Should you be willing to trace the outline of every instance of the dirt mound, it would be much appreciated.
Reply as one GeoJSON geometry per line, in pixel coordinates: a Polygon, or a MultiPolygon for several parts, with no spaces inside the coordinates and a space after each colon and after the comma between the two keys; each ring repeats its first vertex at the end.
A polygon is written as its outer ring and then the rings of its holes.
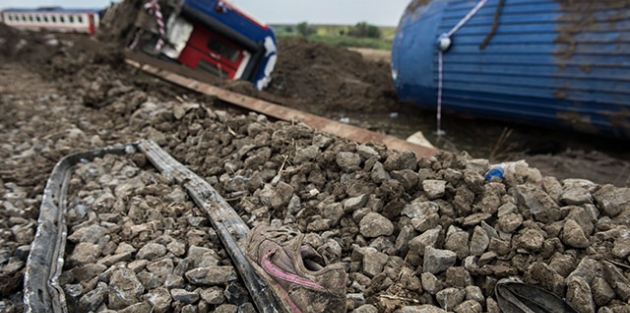
{"type": "Polygon", "coordinates": [[[329,112],[334,110],[349,111],[385,112],[397,110],[398,106],[391,76],[389,63],[366,61],[359,53],[323,43],[311,42],[301,39],[286,39],[279,42],[279,56],[278,63],[272,75],[273,80],[267,91],[276,95],[292,99],[299,105],[325,112],[329,112]]]}
{"type": "Polygon", "coordinates": [[[13,57],[13,47],[17,44],[19,39],[19,35],[16,30],[13,29],[2,24],[0,24],[0,60],[1,60],[13,57]]]}

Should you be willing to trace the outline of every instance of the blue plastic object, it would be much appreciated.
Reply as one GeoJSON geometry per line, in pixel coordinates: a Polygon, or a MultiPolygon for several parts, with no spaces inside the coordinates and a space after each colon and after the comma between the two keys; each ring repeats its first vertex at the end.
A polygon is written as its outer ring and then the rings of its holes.
{"type": "Polygon", "coordinates": [[[502,166],[498,166],[493,168],[486,173],[486,178],[485,176],[486,181],[490,181],[494,178],[497,177],[495,178],[503,179],[505,170],[504,169],[502,166]]]}
{"type": "MultiPolygon", "coordinates": [[[[498,15],[495,14],[499,0],[488,0],[486,4],[465,24],[450,37],[451,44],[443,54],[443,110],[465,114],[553,127],[566,127],[580,131],[630,138],[630,21],[630,7],[610,1],[583,0],[578,2],[565,0],[506,0],[498,15]],[[496,18],[497,26],[486,47],[481,50],[480,45],[492,30],[496,18]]],[[[399,98],[404,102],[435,109],[437,104],[438,80],[438,42],[441,34],[448,33],[480,0],[413,0],[401,18],[395,37],[392,52],[392,73],[399,98]]]]}

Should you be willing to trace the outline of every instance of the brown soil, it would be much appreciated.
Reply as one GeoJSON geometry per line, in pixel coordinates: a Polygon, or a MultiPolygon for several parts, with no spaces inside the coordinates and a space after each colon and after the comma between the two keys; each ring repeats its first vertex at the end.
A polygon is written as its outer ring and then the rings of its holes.
{"type": "Polygon", "coordinates": [[[286,39],[279,42],[279,61],[272,76],[273,80],[268,90],[271,94],[291,99],[294,104],[301,107],[315,105],[318,112],[331,112],[338,111],[389,112],[397,110],[399,106],[396,99],[394,86],[391,77],[389,63],[366,61],[360,53],[322,43],[310,42],[300,39],[286,39]]]}

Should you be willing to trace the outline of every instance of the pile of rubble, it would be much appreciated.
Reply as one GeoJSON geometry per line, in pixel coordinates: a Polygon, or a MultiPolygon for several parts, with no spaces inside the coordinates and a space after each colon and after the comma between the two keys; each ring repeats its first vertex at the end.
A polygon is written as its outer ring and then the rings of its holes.
{"type": "MultiPolygon", "coordinates": [[[[35,230],[42,189],[55,162],[66,154],[146,138],[154,141],[214,186],[251,227],[260,224],[285,225],[309,234],[309,243],[316,248],[323,247],[347,267],[347,310],[358,312],[499,312],[493,288],[500,279],[511,277],[539,286],[565,299],[580,312],[622,313],[630,311],[630,190],[577,179],[559,181],[552,177],[542,177],[537,170],[522,166],[506,173],[502,180],[486,181],[484,175],[491,167],[487,160],[472,159],[466,154],[441,153],[434,157],[417,159],[412,153],[391,151],[380,143],[360,144],[322,134],[299,123],[273,122],[258,114],[234,115],[213,107],[214,103],[177,100],[139,90],[137,78],[114,73],[105,65],[99,65],[100,76],[120,78],[118,82],[97,85],[104,90],[96,106],[90,99],[92,84],[78,82],[73,89],[56,89],[63,82],[44,81],[14,64],[0,68],[0,108],[4,113],[0,119],[0,195],[0,230],[1,311],[20,312],[20,282],[35,230]]],[[[251,312],[253,308],[213,230],[179,186],[151,169],[140,155],[125,158],[107,158],[78,166],[72,182],[67,256],[61,281],[70,305],[80,311],[111,312],[251,312]]]]}

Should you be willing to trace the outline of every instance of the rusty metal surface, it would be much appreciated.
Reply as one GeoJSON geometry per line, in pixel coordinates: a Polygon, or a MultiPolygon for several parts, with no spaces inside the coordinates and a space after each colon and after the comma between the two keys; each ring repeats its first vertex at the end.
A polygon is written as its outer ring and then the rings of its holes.
{"type": "Polygon", "coordinates": [[[415,153],[417,157],[421,157],[434,155],[437,151],[433,149],[414,144],[398,138],[371,131],[358,127],[331,120],[259,99],[247,96],[217,87],[203,81],[212,81],[207,75],[190,73],[195,71],[181,69],[181,67],[174,64],[165,65],[164,62],[147,57],[138,57],[127,53],[127,63],[144,71],[168,81],[192,90],[208,95],[215,96],[221,100],[274,118],[289,121],[298,121],[320,131],[337,136],[362,143],[371,141],[384,143],[390,149],[401,151],[409,150],[415,153]]]}

